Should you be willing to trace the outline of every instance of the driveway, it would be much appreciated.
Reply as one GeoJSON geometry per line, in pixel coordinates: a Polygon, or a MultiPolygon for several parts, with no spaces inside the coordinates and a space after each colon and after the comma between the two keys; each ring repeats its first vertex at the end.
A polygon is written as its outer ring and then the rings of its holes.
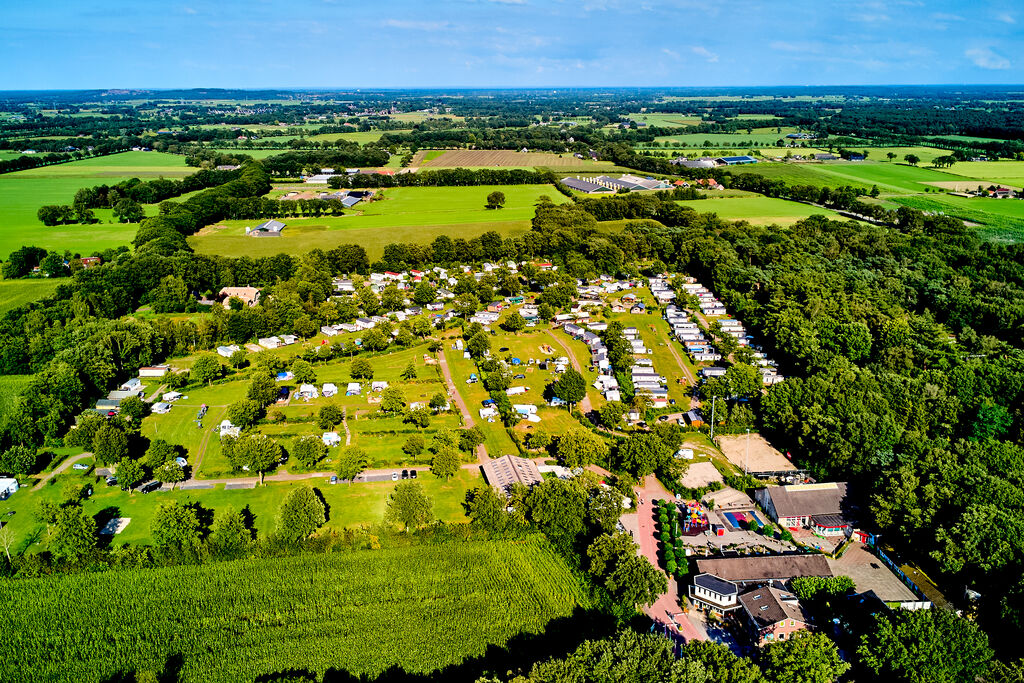
{"type": "Polygon", "coordinates": [[[31,490],[36,491],[42,489],[48,481],[57,475],[67,471],[72,465],[81,460],[92,457],[94,453],[86,452],[67,459],[41,479],[31,490]]]}
{"type": "MultiPolygon", "coordinates": [[[[458,390],[456,385],[453,380],[445,355],[443,348],[438,351],[438,358],[440,367],[449,393],[459,410],[463,418],[464,423],[469,429],[476,425],[473,416],[458,390]]],[[[476,450],[477,458],[479,463],[484,463],[490,459],[488,454],[484,445],[480,444],[476,450]]]]}

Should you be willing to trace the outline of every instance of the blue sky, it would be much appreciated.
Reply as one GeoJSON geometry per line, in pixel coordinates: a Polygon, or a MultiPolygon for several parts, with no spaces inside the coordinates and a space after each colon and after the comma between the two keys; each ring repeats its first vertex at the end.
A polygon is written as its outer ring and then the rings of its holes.
{"type": "Polygon", "coordinates": [[[291,0],[190,0],[158,3],[151,0],[38,0],[23,2],[5,1],[0,39],[0,89],[175,87],[414,87],[683,86],[960,83],[971,84],[1024,83],[1024,7],[1019,2],[892,0],[885,2],[846,0],[571,0],[291,0]]]}

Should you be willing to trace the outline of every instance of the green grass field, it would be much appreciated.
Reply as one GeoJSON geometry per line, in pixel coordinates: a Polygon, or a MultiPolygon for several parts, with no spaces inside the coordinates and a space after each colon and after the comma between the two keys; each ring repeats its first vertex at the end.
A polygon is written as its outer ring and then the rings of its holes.
{"type": "Polygon", "coordinates": [[[6,607],[0,615],[0,627],[6,635],[0,646],[0,678],[8,681],[32,679],[53,681],[134,680],[133,671],[161,671],[169,657],[181,663],[175,679],[183,682],[251,680],[288,669],[314,671],[318,678],[328,669],[344,669],[357,676],[373,677],[392,667],[422,675],[483,655],[490,646],[501,647],[519,633],[541,633],[552,619],[570,616],[577,608],[590,606],[571,571],[542,538],[534,537],[518,541],[459,542],[148,570],[127,570],[0,582],[0,596],[6,607]]]}
{"type": "Polygon", "coordinates": [[[1024,188],[1024,161],[1016,161],[1004,160],[995,162],[960,162],[949,168],[946,172],[959,176],[987,181],[994,184],[1002,183],[1024,188]]]}
{"type": "Polygon", "coordinates": [[[971,198],[955,196],[944,194],[897,197],[891,198],[895,203],[926,211],[936,211],[966,221],[978,224],[978,231],[984,238],[1000,241],[1024,241],[1024,201],[1007,199],[971,198]]]}
{"type": "Polygon", "coordinates": [[[0,280],[0,314],[42,298],[53,293],[62,280],[58,278],[40,278],[36,279],[10,280],[0,280]]]}
{"type": "MultiPolygon", "coordinates": [[[[104,222],[89,226],[77,225],[47,227],[38,221],[36,214],[40,206],[48,204],[70,204],[76,191],[83,187],[104,184],[112,184],[135,177],[144,179],[162,176],[179,178],[196,170],[185,166],[184,157],[154,152],[126,152],[119,154],[33,169],[0,175],[0,211],[5,223],[0,239],[0,258],[6,258],[9,253],[22,246],[31,245],[62,251],[66,249],[86,256],[98,250],[130,243],[138,226],[104,222]]],[[[109,212],[97,212],[97,218],[110,220],[109,212]]]]}
{"type": "Polygon", "coordinates": [[[677,203],[703,213],[715,213],[725,220],[745,220],[751,223],[761,225],[772,224],[787,226],[813,215],[825,215],[831,218],[841,218],[836,212],[800,203],[774,198],[755,196],[747,197],[678,201],[677,203]]]}
{"type": "Polygon", "coordinates": [[[686,127],[699,124],[701,120],[699,116],[693,116],[676,113],[635,113],[628,116],[639,123],[646,123],[651,126],[660,127],[686,127]]]}
{"type": "Polygon", "coordinates": [[[256,238],[245,236],[244,227],[254,225],[255,221],[230,221],[205,229],[188,240],[197,252],[239,255],[266,256],[281,253],[302,254],[313,248],[329,249],[342,243],[358,243],[368,250],[371,260],[380,256],[386,244],[394,242],[429,242],[439,235],[470,238],[492,230],[508,235],[527,230],[540,196],[546,195],[556,202],[563,202],[567,199],[552,187],[544,185],[517,186],[429,187],[389,188],[381,192],[382,200],[359,205],[341,217],[295,218],[283,219],[287,226],[280,238],[256,238]],[[504,209],[486,210],[485,197],[494,190],[501,190],[508,198],[504,209]]]}
{"type": "Polygon", "coordinates": [[[784,139],[786,134],[796,132],[797,129],[790,127],[781,127],[781,133],[772,128],[748,133],[744,131],[736,133],[686,133],[669,136],[659,136],[655,140],[663,145],[667,144],[684,143],[690,148],[705,146],[705,142],[710,142],[712,146],[726,145],[731,146],[739,144],[750,145],[751,143],[755,146],[775,143],[778,139],[784,139]]]}

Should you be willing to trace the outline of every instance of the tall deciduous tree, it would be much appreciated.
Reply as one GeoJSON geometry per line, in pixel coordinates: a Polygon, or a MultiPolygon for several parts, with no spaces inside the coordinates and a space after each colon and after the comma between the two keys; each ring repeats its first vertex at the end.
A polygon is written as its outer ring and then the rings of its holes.
{"type": "Polygon", "coordinates": [[[428,524],[433,518],[433,503],[431,498],[427,496],[421,484],[416,481],[404,481],[397,484],[388,499],[384,518],[387,523],[397,523],[402,525],[407,533],[412,528],[428,524]]]}
{"type": "Polygon", "coordinates": [[[326,522],[326,507],[317,493],[309,486],[300,486],[290,490],[279,510],[277,531],[282,537],[293,541],[307,538],[326,522]]]}
{"type": "Polygon", "coordinates": [[[337,460],[338,463],[336,471],[338,475],[341,479],[351,481],[367,468],[369,462],[366,453],[360,448],[356,446],[347,446],[340,453],[337,460]]]}
{"type": "Polygon", "coordinates": [[[762,664],[769,679],[778,683],[833,683],[852,666],[843,660],[834,642],[823,633],[817,632],[803,631],[793,634],[790,639],[777,641],[768,645],[762,656],[762,664]]]}

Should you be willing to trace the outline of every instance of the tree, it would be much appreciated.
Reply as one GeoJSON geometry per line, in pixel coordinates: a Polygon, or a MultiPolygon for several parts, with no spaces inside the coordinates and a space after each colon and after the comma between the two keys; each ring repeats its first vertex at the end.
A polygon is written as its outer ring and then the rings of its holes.
{"type": "Polygon", "coordinates": [[[253,434],[235,439],[231,437],[225,437],[222,441],[222,451],[236,470],[259,472],[261,484],[266,472],[278,464],[282,458],[282,449],[273,439],[268,436],[260,434],[253,434]]]}
{"type": "Polygon", "coordinates": [[[596,538],[587,551],[589,566],[588,570],[608,591],[616,600],[630,606],[653,604],[661,594],[667,590],[667,581],[665,575],[650,564],[645,558],[638,556],[636,543],[627,535],[622,533],[606,534],[596,538]]]}
{"type": "Polygon", "coordinates": [[[353,379],[372,379],[374,375],[374,371],[372,366],[368,360],[361,358],[357,358],[352,363],[350,369],[350,374],[353,379]]]}
{"type": "Polygon", "coordinates": [[[66,275],[68,271],[64,264],[65,260],[58,252],[51,252],[39,262],[39,266],[41,271],[52,277],[60,277],[66,275]]]}
{"type": "Polygon", "coordinates": [[[156,547],[164,551],[187,551],[196,547],[200,539],[201,528],[196,510],[190,506],[184,506],[175,501],[160,503],[154,514],[151,524],[151,533],[156,547]]]}
{"type": "Polygon", "coordinates": [[[313,468],[316,464],[327,456],[328,450],[322,439],[312,435],[308,435],[296,439],[291,450],[291,454],[304,468],[309,469],[313,468]]]}
{"type": "Polygon", "coordinates": [[[414,291],[413,298],[414,302],[420,306],[424,306],[435,301],[436,297],[436,289],[427,282],[424,281],[417,284],[414,291]]]}
{"type": "Polygon", "coordinates": [[[464,506],[471,523],[491,532],[499,533],[507,529],[512,519],[506,510],[508,503],[507,498],[490,486],[479,486],[467,492],[466,499],[464,506]]]}
{"type": "Polygon", "coordinates": [[[337,460],[338,463],[336,471],[339,477],[350,482],[366,469],[369,463],[366,453],[360,448],[356,446],[346,446],[340,453],[337,460]]]}
{"type": "Polygon", "coordinates": [[[381,397],[380,410],[386,413],[398,413],[403,411],[406,404],[403,392],[398,387],[389,387],[383,391],[381,397]]]}
{"type": "Polygon", "coordinates": [[[622,420],[627,411],[627,406],[620,401],[609,401],[599,409],[598,413],[601,423],[607,428],[613,430],[619,429],[622,425],[622,420]]]}
{"type": "Polygon", "coordinates": [[[914,610],[901,610],[875,613],[873,626],[862,635],[858,653],[864,666],[875,675],[876,680],[912,683],[953,683],[959,681],[972,681],[983,674],[993,657],[986,634],[975,624],[947,609],[914,610]]]}
{"type": "Polygon", "coordinates": [[[460,467],[460,460],[458,451],[451,447],[447,446],[435,453],[431,461],[431,471],[435,476],[448,480],[458,472],[460,467]]]}
{"type": "Polygon", "coordinates": [[[11,561],[10,548],[14,544],[15,538],[14,530],[9,523],[4,524],[0,523],[0,545],[3,547],[8,563],[11,561]]]}
{"type": "Polygon", "coordinates": [[[765,679],[762,674],[760,668],[749,659],[735,655],[727,646],[708,640],[691,640],[682,649],[680,654],[682,658],[702,664],[707,674],[707,681],[718,683],[765,683],[765,679]]]}
{"type": "Polygon", "coordinates": [[[231,353],[229,358],[229,362],[232,367],[236,369],[244,367],[247,363],[247,352],[243,349],[239,349],[231,353]]]}
{"type": "Polygon", "coordinates": [[[916,166],[920,161],[920,157],[914,154],[906,154],[903,158],[909,165],[916,166]]]}
{"type": "Polygon", "coordinates": [[[502,208],[506,201],[506,198],[504,193],[500,191],[493,191],[487,195],[487,200],[486,209],[498,209],[502,208]]]}
{"type": "Polygon", "coordinates": [[[113,216],[121,223],[133,223],[138,222],[145,217],[145,211],[140,203],[130,198],[126,197],[118,201],[113,208],[113,216]]]}
{"type": "Polygon", "coordinates": [[[671,456],[663,442],[655,435],[648,433],[637,433],[630,436],[619,448],[617,455],[617,459],[621,468],[638,478],[651,474],[662,465],[665,460],[671,456]]]}
{"type": "Polygon", "coordinates": [[[782,640],[771,643],[764,650],[761,661],[768,678],[779,683],[832,683],[852,667],[841,659],[839,651],[834,642],[823,633],[806,631],[794,633],[789,640],[782,640]]]}
{"type": "Polygon", "coordinates": [[[416,379],[417,377],[417,372],[415,364],[412,360],[406,367],[401,374],[401,378],[406,381],[416,379]]]}
{"type": "Polygon", "coordinates": [[[474,451],[480,444],[484,443],[484,434],[478,426],[463,429],[458,431],[459,441],[459,448],[463,451],[470,453],[474,451]]]}
{"type": "Polygon", "coordinates": [[[490,352],[490,340],[486,333],[480,331],[470,338],[466,344],[466,349],[474,359],[480,360],[490,352]]]}
{"type": "Polygon", "coordinates": [[[146,478],[145,472],[141,464],[137,461],[130,458],[125,458],[117,464],[115,472],[118,485],[121,490],[130,492],[146,478]]]}
{"type": "Polygon", "coordinates": [[[148,406],[139,396],[129,396],[122,400],[119,407],[119,414],[129,417],[134,421],[140,420],[147,414],[148,406]]]}
{"type": "Polygon", "coordinates": [[[527,678],[516,678],[524,683],[561,683],[567,681],[585,681],[589,683],[642,683],[657,681],[677,683],[708,683],[721,680],[709,677],[700,662],[684,658],[676,659],[672,641],[657,634],[649,633],[640,634],[630,629],[625,629],[616,635],[602,640],[589,640],[582,643],[575,651],[560,659],[552,659],[534,664],[527,678]]]}
{"type": "Polygon", "coordinates": [[[256,401],[246,399],[237,402],[229,406],[227,413],[229,420],[235,425],[242,427],[248,427],[253,425],[262,417],[263,409],[256,401]]]}
{"type": "Polygon", "coordinates": [[[375,328],[367,331],[361,339],[362,347],[370,351],[382,351],[386,349],[390,343],[389,340],[379,328],[375,328]]]}
{"type": "Polygon", "coordinates": [[[291,371],[294,375],[294,379],[297,383],[304,384],[311,384],[316,383],[317,379],[315,371],[310,363],[301,359],[296,359],[291,366],[291,371]]]}
{"type": "Polygon", "coordinates": [[[580,534],[584,531],[587,496],[585,491],[578,482],[559,479],[547,479],[530,489],[526,502],[529,519],[539,528],[557,545],[565,549],[572,548],[580,534]]]}
{"type": "Polygon", "coordinates": [[[321,430],[331,430],[343,420],[344,415],[341,409],[337,406],[333,404],[327,404],[322,406],[318,414],[317,425],[321,430]]]}
{"type": "Polygon", "coordinates": [[[30,473],[35,466],[36,460],[36,449],[21,445],[14,445],[0,456],[0,472],[12,475],[26,475],[30,473]]]}
{"type": "Polygon", "coordinates": [[[217,513],[214,519],[209,539],[209,545],[213,556],[229,559],[241,556],[252,546],[252,532],[246,522],[245,514],[229,505],[217,513]]]}
{"type": "Polygon", "coordinates": [[[299,486],[290,490],[279,510],[277,529],[279,535],[287,540],[295,541],[307,538],[314,534],[326,521],[326,507],[320,496],[313,488],[306,486],[299,486]]]}
{"type": "Polygon", "coordinates": [[[586,382],[581,373],[574,368],[569,367],[559,380],[552,385],[552,391],[554,395],[570,404],[575,404],[581,401],[586,395],[586,382]]]}
{"type": "Polygon", "coordinates": [[[172,490],[174,484],[181,482],[185,480],[185,473],[183,467],[174,460],[169,460],[153,472],[154,478],[162,484],[172,483],[172,490]]]}
{"type": "Polygon", "coordinates": [[[223,373],[223,367],[216,355],[208,353],[199,356],[194,362],[190,372],[192,377],[201,382],[213,383],[212,381],[221,377],[223,373]]]}
{"type": "Polygon", "coordinates": [[[274,402],[277,398],[279,391],[275,378],[269,371],[263,370],[259,370],[253,373],[252,378],[247,394],[248,399],[255,402],[260,406],[265,407],[274,402]]]}
{"type": "Polygon", "coordinates": [[[445,394],[438,392],[432,396],[428,404],[431,409],[435,411],[445,410],[450,405],[447,397],[445,394]]]}
{"type": "Polygon", "coordinates": [[[173,459],[176,454],[175,447],[160,439],[153,439],[144,455],[142,464],[152,470],[159,467],[169,460],[173,459]]]}
{"type": "Polygon", "coordinates": [[[890,163],[898,156],[896,154],[890,151],[886,155],[886,156],[890,163]]]}
{"type": "Polygon", "coordinates": [[[402,481],[396,485],[393,491],[388,498],[384,521],[391,524],[397,523],[402,525],[407,533],[412,528],[424,525],[433,519],[432,508],[432,499],[427,496],[421,484],[416,481],[402,481]]]}
{"type": "Polygon", "coordinates": [[[50,550],[56,558],[72,562],[76,562],[92,552],[97,542],[96,534],[97,530],[95,521],[78,505],[66,505],[55,510],[53,518],[53,532],[50,542],[50,550]]]}
{"type": "Polygon", "coordinates": [[[517,334],[526,327],[526,321],[519,312],[514,312],[508,315],[501,325],[502,329],[517,334]]]}
{"type": "Polygon", "coordinates": [[[92,448],[94,455],[101,464],[108,465],[123,460],[128,454],[128,439],[124,432],[113,424],[107,423],[98,428],[93,439],[92,448]]]}
{"type": "Polygon", "coordinates": [[[581,467],[595,463],[608,456],[608,446],[602,438],[582,426],[572,425],[558,439],[556,450],[557,457],[562,464],[569,468],[581,467]]]}
{"type": "Polygon", "coordinates": [[[425,448],[425,440],[420,434],[412,434],[402,446],[402,451],[414,459],[422,453],[425,448]]]}

